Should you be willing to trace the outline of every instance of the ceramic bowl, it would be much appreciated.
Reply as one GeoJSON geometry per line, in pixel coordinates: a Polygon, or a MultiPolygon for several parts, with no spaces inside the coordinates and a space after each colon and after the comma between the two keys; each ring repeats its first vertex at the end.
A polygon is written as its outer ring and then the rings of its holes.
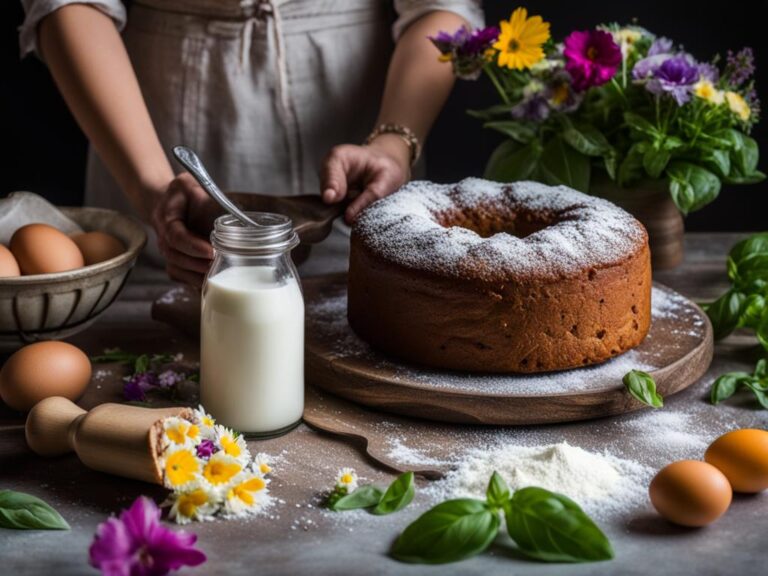
{"type": "Polygon", "coordinates": [[[111,234],[123,242],[127,249],[124,253],[104,262],[65,272],[7,278],[0,278],[0,351],[11,351],[25,344],[41,340],[62,339],[86,329],[106,310],[119,294],[147,239],[146,234],[141,224],[132,218],[108,209],[86,207],[82,208],[61,208],[62,212],[80,225],[84,231],[101,231],[111,234]]]}

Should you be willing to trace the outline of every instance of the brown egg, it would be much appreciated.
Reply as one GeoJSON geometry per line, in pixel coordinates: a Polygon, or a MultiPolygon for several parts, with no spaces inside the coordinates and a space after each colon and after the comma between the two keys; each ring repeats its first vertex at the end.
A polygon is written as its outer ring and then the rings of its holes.
{"type": "Polygon", "coordinates": [[[125,252],[125,247],[123,243],[112,235],[99,231],[93,231],[70,236],[80,250],[83,256],[86,265],[94,264],[108,260],[125,252]]]}
{"type": "Polygon", "coordinates": [[[54,273],[75,269],[84,266],[83,256],[75,243],[67,236],[55,228],[45,224],[36,223],[24,226],[16,230],[11,238],[10,249],[17,261],[23,275],[54,273]]]}
{"type": "Polygon", "coordinates": [[[12,253],[4,245],[0,244],[0,278],[5,277],[16,277],[20,275],[20,271],[18,263],[12,253]]]}
{"type": "Polygon", "coordinates": [[[658,512],[669,521],[685,526],[700,527],[714,522],[728,509],[732,498],[732,489],[725,475],[712,465],[701,461],[684,460],[670,464],[658,472],[649,486],[650,500],[658,512]]]}
{"type": "Polygon", "coordinates": [[[19,411],[29,411],[38,401],[51,396],[62,396],[74,401],[83,394],[89,383],[91,376],[91,364],[89,358],[78,348],[68,343],[55,341],[46,341],[28,345],[15,352],[6,362],[0,371],[0,398],[10,407],[19,411]]]}
{"type": "Polygon", "coordinates": [[[717,439],[710,445],[705,454],[705,461],[718,468],[727,477],[734,491],[748,493],[755,493],[768,489],[768,431],[756,429],[741,429],[726,433],[717,439]]]}

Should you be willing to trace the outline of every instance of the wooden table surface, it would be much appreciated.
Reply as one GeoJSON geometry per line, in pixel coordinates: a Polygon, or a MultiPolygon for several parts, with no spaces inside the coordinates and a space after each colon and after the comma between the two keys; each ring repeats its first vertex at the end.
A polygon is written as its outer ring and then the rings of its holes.
{"type": "MultiPolygon", "coordinates": [[[[361,512],[332,513],[320,507],[322,491],[332,486],[337,468],[352,465],[367,482],[388,483],[393,476],[378,468],[353,445],[302,426],[282,438],[249,443],[252,451],[270,453],[278,458],[270,489],[278,501],[267,516],[243,521],[215,522],[189,525],[209,559],[202,567],[181,573],[216,574],[513,574],[764,574],[765,532],[768,495],[737,497],[727,515],[710,527],[696,531],[674,527],[657,517],[649,505],[638,513],[601,523],[614,545],[617,557],[611,562],[581,565],[547,565],[521,560],[509,551],[509,543],[504,536],[484,555],[462,563],[436,567],[399,564],[385,555],[394,537],[432,503],[421,493],[405,511],[381,518],[361,512]]],[[[73,527],[69,532],[0,530],[0,575],[48,574],[60,576],[96,573],[87,565],[87,551],[97,524],[144,493],[161,502],[164,489],[89,471],[74,456],[40,459],[27,449],[19,421],[0,416],[0,487],[33,493],[56,507],[73,527]]],[[[453,447],[525,436],[528,443],[540,437],[542,444],[560,440],[594,451],[607,451],[657,467],[682,455],[639,449],[636,439],[621,424],[628,416],[565,425],[528,428],[485,428],[439,425],[371,412],[371,420],[398,440],[418,449],[419,439],[428,436],[431,442],[453,447]]],[[[183,352],[188,360],[197,357],[197,344],[149,318],[150,302],[170,286],[160,271],[139,266],[118,301],[86,332],[71,340],[91,354],[115,345],[136,352],[183,352]]],[[[699,383],[667,400],[664,410],[695,414],[697,428],[712,439],[731,427],[764,427],[768,424],[768,413],[742,401],[714,407],[706,405],[706,395],[714,377],[728,370],[751,370],[760,352],[749,334],[736,334],[716,346],[714,365],[699,383]]],[[[688,234],[685,263],[675,270],[656,274],[654,278],[698,301],[716,296],[725,288],[725,256],[730,246],[742,236],[730,234],[688,234]]],[[[301,272],[306,275],[342,271],[346,263],[345,239],[337,236],[320,248],[301,272]]],[[[119,376],[111,374],[93,381],[92,386],[114,385],[119,376]]]]}

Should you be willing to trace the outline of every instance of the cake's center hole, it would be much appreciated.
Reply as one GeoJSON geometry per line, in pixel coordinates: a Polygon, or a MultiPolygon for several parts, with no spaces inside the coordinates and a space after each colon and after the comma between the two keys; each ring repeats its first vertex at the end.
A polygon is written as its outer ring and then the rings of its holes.
{"type": "Polygon", "coordinates": [[[471,230],[483,238],[489,238],[500,233],[505,233],[520,238],[524,238],[549,226],[554,222],[539,215],[523,213],[491,213],[482,209],[478,210],[445,214],[439,219],[442,226],[447,227],[461,227],[471,230]]]}

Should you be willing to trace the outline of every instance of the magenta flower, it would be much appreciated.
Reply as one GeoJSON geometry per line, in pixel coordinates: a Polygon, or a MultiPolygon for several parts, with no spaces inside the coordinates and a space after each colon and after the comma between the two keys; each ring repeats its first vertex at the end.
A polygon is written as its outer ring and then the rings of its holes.
{"type": "Polygon", "coordinates": [[[209,439],[203,439],[196,447],[196,453],[199,458],[208,459],[216,452],[219,450],[213,441],[209,439]]]}
{"type": "Polygon", "coordinates": [[[614,41],[610,33],[599,30],[592,30],[588,31],[573,31],[564,41],[564,55],[566,59],[566,69],[573,79],[573,87],[580,92],[592,87],[603,85],[611,80],[621,64],[622,60],[621,49],[614,41]]]}
{"type": "Polygon", "coordinates": [[[206,561],[205,553],[194,547],[196,535],[182,531],[177,532],[164,527],[160,522],[160,510],[151,499],[142,496],[136,499],[129,509],[123,511],[118,518],[112,517],[99,525],[89,551],[91,565],[101,571],[104,576],[161,576],[185,566],[196,566],[206,561]]]}

